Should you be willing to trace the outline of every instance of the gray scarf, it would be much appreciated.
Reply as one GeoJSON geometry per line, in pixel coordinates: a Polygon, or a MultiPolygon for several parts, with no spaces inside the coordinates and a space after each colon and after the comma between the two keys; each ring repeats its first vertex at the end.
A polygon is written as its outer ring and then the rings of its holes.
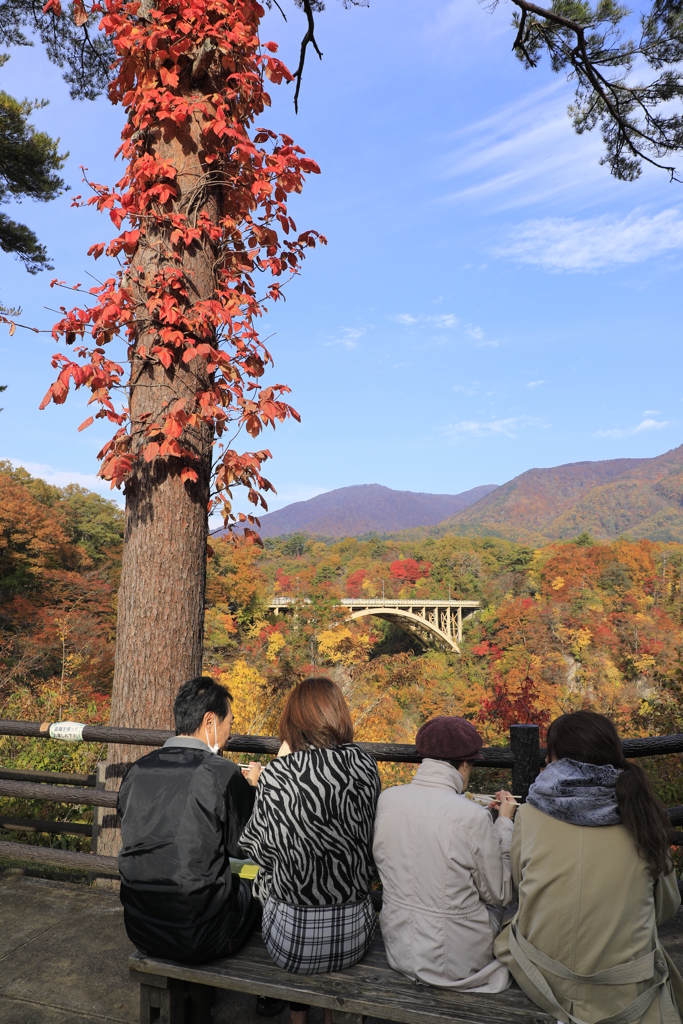
{"type": "Polygon", "coordinates": [[[582,826],[601,826],[621,824],[621,816],[617,802],[615,788],[621,770],[610,765],[598,766],[567,759],[561,759],[549,764],[530,787],[527,802],[540,811],[559,820],[582,826]]]}

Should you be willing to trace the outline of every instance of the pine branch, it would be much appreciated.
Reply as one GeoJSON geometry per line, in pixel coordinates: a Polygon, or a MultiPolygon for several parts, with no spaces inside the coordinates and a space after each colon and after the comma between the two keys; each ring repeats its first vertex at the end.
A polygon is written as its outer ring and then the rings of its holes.
{"type": "Polygon", "coordinates": [[[527,0],[512,0],[521,12],[512,19],[517,32],[512,48],[527,67],[536,67],[542,50],[548,53],[553,71],[568,70],[576,79],[576,100],[570,109],[577,133],[600,127],[606,151],[601,163],[608,163],[612,174],[622,180],[632,180],[640,175],[642,161],[667,172],[672,180],[679,181],[675,165],[662,159],[683,149],[683,117],[680,112],[671,112],[670,102],[683,99],[683,34],[680,17],[673,8],[679,0],[656,0],[649,15],[642,19],[641,41],[621,40],[619,24],[629,12],[611,0],[598,0],[595,8],[579,0],[555,0],[550,8],[543,8],[527,0]],[[637,59],[658,73],[646,84],[632,84],[631,77],[637,59]],[[663,106],[666,112],[664,116],[658,112],[663,106]]]}

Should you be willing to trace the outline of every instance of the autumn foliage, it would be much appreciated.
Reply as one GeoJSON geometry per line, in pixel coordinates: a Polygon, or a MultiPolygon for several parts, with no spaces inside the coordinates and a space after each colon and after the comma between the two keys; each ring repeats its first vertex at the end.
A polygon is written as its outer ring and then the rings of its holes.
{"type": "MultiPolygon", "coordinates": [[[[310,672],[325,672],[340,683],[349,702],[358,739],[412,742],[421,722],[437,714],[462,714],[474,722],[489,744],[505,743],[512,722],[547,723],[561,712],[588,706],[611,716],[624,736],[683,732],[681,700],[683,685],[683,545],[639,542],[596,543],[586,536],[535,550],[509,541],[448,536],[418,540],[408,533],[390,539],[325,543],[300,535],[265,541],[265,549],[214,539],[207,580],[204,667],[232,692],[237,731],[274,735],[287,692],[310,672]],[[338,600],[351,591],[375,598],[384,585],[386,597],[448,597],[479,599],[482,611],[465,620],[461,656],[433,647],[425,649],[395,625],[375,618],[351,621],[338,600]],[[291,596],[294,605],[276,616],[267,608],[272,596],[291,596]],[[414,584],[391,568],[406,564],[421,567],[414,584]]],[[[113,657],[114,601],[121,550],[122,514],[109,503],[72,487],[60,491],[7,466],[0,472],[0,533],[3,717],[71,716],[106,720],[113,657]]],[[[680,758],[651,760],[650,768],[667,803],[682,803],[680,758]]],[[[385,766],[385,781],[404,779],[408,768],[385,766]]]]}
{"type": "Polygon", "coordinates": [[[392,562],[389,568],[392,577],[402,583],[414,585],[419,579],[429,577],[431,566],[429,562],[418,563],[414,558],[408,558],[398,559],[392,562]]]}
{"type": "MultiPolygon", "coordinates": [[[[126,162],[125,173],[114,189],[94,183],[87,203],[108,214],[118,234],[109,241],[92,245],[89,255],[116,257],[121,267],[114,276],[87,291],[87,304],[67,310],[53,328],[53,337],[69,347],[52,358],[59,373],[42,402],[64,403],[71,387],[89,389],[95,411],[79,429],[99,418],[110,420],[116,432],[100,453],[102,477],[120,486],[138,461],[180,460],[183,481],[196,481],[205,446],[196,438],[218,438],[213,485],[227,522],[232,520],[231,487],[245,484],[255,506],[270,485],[260,472],[268,450],[238,453],[225,436],[242,427],[255,440],[264,427],[298,414],[283,400],[287,386],[261,384],[271,358],[256,331],[267,301],[281,298],[283,282],[298,272],[306,250],[324,239],[311,230],[299,234],[287,208],[288,195],[301,191],[305,175],[319,169],[290,138],[254,124],[270,101],[264,82],[291,81],[289,70],[275,56],[276,44],[259,40],[259,23],[264,11],[255,0],[160,0],[152,6],[135,0],[102,0],[87,10],[102,13],[101,27],[111,39],[118,58],[109,97],[128,112],[119,153],[126,162]],[[160,366],[169,374],[189,369],[193,383],[157,412],[133,408],[124,397],[127,388],[160,366]],[[208,257],[210,284],[200,288],[197,265],[208,257]],[[124,347],[113,353],[117,339],[124,347]]],[[[60,13],[59,0],[49,0],[47,6],[60,13]]]]}
{"type": "MultiPolygon", "coordinates": [[[[233,550],[220,540],[209,566],[206,661],[229,673],[241,663],[259,671],[260,685],[273,694],[307,672],[321,668],[338,678],[356,703],[360,734],[369,739],[410,739],[425,717],[439,713],[461,713],[475,721],[492,743],[503,739],[513,722],[536,722],[544,729],[550,719],[565,710],[589,706],[610,714],[626,732],[646,732],[653,717],[675,708],[681,687],[683,639],[682,547],[648,542],[599,544],[588,538],[535,550],[501,540],[446,537],[421,540],[343,541],[331,545],[297,536],[267,541],[263,553],[241,546],[233,550]],[[449,596],[479,599],[483,610],[466,622],[461,656],[434,649],[424,651],[394,625],[373,618],[351,622],[337,603],[342,595],[381,597],[383,584],[387,597],[449,596]],[[273,615],[265,609],[271,594],[299,595],[295,613],[273,615]],[[394,669],[402,682],[392,684],[394,669]]],[[[268,718],[275,727],[276,710],[268,718]]]]}

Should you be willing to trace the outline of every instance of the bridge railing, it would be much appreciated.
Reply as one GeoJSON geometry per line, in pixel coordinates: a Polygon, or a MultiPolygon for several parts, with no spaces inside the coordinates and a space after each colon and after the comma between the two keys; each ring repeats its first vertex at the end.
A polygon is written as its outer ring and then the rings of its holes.
{"type": "Polygon", "coordinates": [[[473,609],[473,611],[481,607],[479,600],[439,599],[411,598],[402,599],[392,598],[360,598],[342,598],[339,602],[341,606],[384,607],[392,608],[406,606],[431,606],[473,609]]]}
{"type": "MultiPolygon", "coordinates": [[[[40,800],[55,804],[116,808],[118,793],[104,788],[104,776],[101,782],[92,774],[65,773],[6,768],[0,768],[0,797],[40,800]]],[[[169,730],[134,729],[94,725],[0,720],[0,735],[52,739],[71,736],[63,742],[91,742],[153,747],[162,746],[174,733],[169,730]]],[[[477,767],[503,769],[510,768],[512,773],[512,791],[525,800],[530,786],[545,762],[546,750],[540,746],[538,725],[519,724],[510,726],[509,746],[483,748],[477,767]]],[[[118,875],[115,858],[34,846],[28,844],[0,841],[0,857],[53,865],[111,875],[118,875]]],[[[93,826],[80,823],[0,816],[0,828],[16,831],[54,834],[93,836],[93,826]]],[[[622,748],[627,759],[683,753],[683,733],[663,736],[622,739],[622,748]]],[[[415,764],[421,760],[414,745],[407,744],[359,742],[360,746],[380,762],[415,764]]],[[[243,735],[233,735],[225,748],[232,753],[271,755],[277,754],[280,744],[278,737],[243,735]]],[[[683,806],[667,808],[672,828],[683,826],[683,806]]],[[[683,832],[672,832],[672,842],[683,846],[683,832]]]]}

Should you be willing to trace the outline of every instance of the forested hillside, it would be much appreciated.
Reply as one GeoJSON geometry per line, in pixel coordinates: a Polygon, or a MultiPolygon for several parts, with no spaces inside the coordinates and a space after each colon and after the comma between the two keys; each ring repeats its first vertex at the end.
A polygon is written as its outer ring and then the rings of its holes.
{"type": "Polygon", "coordinates": [[[334,672],[347,689],[364,736],[408,740],[425,716],[440,711],[456,711],[477,720],[492,741],[515,720],[546,722],[563,709],[588,704],[609,711],[628,730],[645,728],[652,718],[673,712],[680,685],[683,642],[683,546],[647,542],[603,544],[583,535],[574,541],[533,549],[499,539],[444,537],[420,541],[348,539],[329,546],[300,536],[266,542],[264,551],[219,542],[210,564],[206,662],[225,672],[239,693],[245,680],[261,694],[248,714],[237,707],[239,725],[266,731],[275,727],[280,698],[294,679],[318,666],[334,672]],[[383,582],[386,595],[447,597],[449,584],[453,596],[480,599],[484,611],[466,623],[462,658],[433,649],[423,653],[396,627],[378,620],[348,621],[336,604],[339,596],[381,596],[383,582]],[[297,612],[273,617],[265,608],[271,594],[299,597],[297,612]]]}
{"type": "Polygon", "coordinates": [[[73,484],[65,488],[53,487],[6,463],[0,463],[0,716],[7,718],[58,719],[68,714],[85,715],[89,721],[106,720],[112,679],[116,620],[115,605],[123,537],[123,512],[114,504],[73,484]]]}
{"type": "Polygon", "coordinates": [[[650,459],[629,459],[576,463],[548,469],[531,469],[503,485],[471,507],[441,523],[436,532],[483,536],[497,536],[537,545],[560,539],[568,539],[586,530],[599,539],[613,539],[621,535],[663,541],[683,541],[683,445],[663,455],[650,459]]]}
{"type": "MultiPolygon", "coordinates": [[[[280,709],[292,684],[314,670],[329,673],[341,683],[351,705],[358,738],[410,742],[422,721],[437,713],[460,713],[475,722],[490,743],[503,742],[511,722],[536,721],[543,727],[560,711],[586,706],[610,713],[626,735],[683,731],[683,545],[639,541],[598,542],[585,534],[538,548],[498,538],[443,536],[415,540],[410,533],[388,539],[347,539],[327,544],[300,534],[265,542],[265,548],[218,539],[209,562],[204,669],[220,678],[232,691],[238,731],[276,733],[280,709]],[[383,584],[386,596],[449,596],[478,599],[483,610],[465,623],[461,657],[435,648],[423,649],[397,627],[374,618],[352,623],[337,603],[342,596],[381,596],[383,584]],[[297,597],[291,610],[276,616],[266,608],[273,595],[297,597]]],[[[116,591],[123,519],[115,505],[75,488],[55,489],[5,465],[0,472],[0,618],[2,642],[0,714],[9,718],[106,720],[112,673],[116,591]]],[[[98,752],[40,741],[39,746],[0,741],[2,762],[41,757],[60,767],[98,752]]],[[[677,759],[667,759],[670,767],[658,766],[658,784],[668,803],[683,802],[677,759]]],[[[403,770],[386,768],[385,779],[400,775],[403,770]]]]}

